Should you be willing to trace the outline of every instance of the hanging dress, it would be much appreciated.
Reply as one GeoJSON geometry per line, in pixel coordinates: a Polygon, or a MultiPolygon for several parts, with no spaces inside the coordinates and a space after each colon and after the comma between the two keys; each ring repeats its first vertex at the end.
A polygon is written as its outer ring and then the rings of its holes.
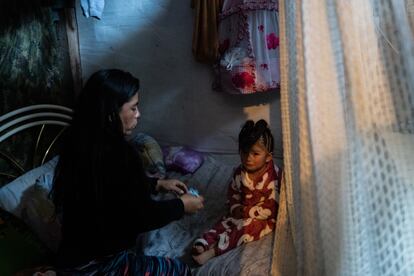
{"type": "Polygon", "coordinates": [[[216,64],[216,78],[213,87],[217,90],[225,91],[230,93],[247,94],[275,89],[280,87],[279,50],[278,0],[225,0],[223,3],[222,11],[219,17],[219,47],[220,59],[218,64],[216,64]]]}

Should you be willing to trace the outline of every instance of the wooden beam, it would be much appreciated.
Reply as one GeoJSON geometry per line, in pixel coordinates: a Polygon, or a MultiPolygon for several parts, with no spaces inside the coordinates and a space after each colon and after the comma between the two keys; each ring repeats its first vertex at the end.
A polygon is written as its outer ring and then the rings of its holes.
{"type": "Polygon", "coordinates": [[[79,95],[82,88],[82,77],[81,64],[79,42],[78,27],[76,17],[76,13],[75,8],[64,8],[66,24],[66,29],[68,45],[69,56],[73,82],[73,85],[75,96],[79,95]]]}

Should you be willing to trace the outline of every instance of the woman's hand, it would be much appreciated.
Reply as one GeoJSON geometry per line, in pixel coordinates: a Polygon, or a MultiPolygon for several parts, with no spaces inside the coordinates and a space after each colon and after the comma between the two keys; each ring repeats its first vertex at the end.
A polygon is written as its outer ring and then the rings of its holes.
{"type": "Polygon", "coordinates": [[[183,202],[184,206],[184,211],[187,213],[195,213],[200,210],[204,207],[203,203],[204,199],[202,196],[196,196],[189,194],[185,194],[180,197],[180,198],[183,202]]]}
{"type": "Polygon", "coordinates": [[[157,192],[163,191],[167,191],[174,192],[179,195],[182,195],[188,192],[187,186],[182,182],[178,180],[174,179],[159,179],[157,182],[156,188],[155,188],[157,192]]]}

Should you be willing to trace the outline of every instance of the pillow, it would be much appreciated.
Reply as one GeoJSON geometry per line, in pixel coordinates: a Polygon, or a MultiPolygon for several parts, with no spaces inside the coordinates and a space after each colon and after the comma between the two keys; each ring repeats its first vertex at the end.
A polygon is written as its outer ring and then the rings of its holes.
{"type": "Polygon", "coordinates": [[[23,193],[26,189],[35,184],[37,178],[48,173],[48,174],[52,174],[53,179],[53,172],[58,160],[57,156],[45,163],[41,166],[27,172],[13,181],[4,186],[0,188],[0,207],[7,211],[12,213],[19,217],[21,216],[16,210],[16,209],[20,202],[23,193]]]}
{"type": "Polygon", "coordinates": [[[19,270],[30,267],[48,263],[51,259],[52,254],[27,227],[22,221],[10,213],[0,208],[0,275],[12,275],[19,270]]]}
{"type": "Polygon", "coordinates": [[[27,189],[22,196],[21,201],[16,210],[20,215],[20,217],[39,238],[52,252],[57,252],[61,237],[61,225],[59,220],[55,213],[55,207],[53,201],[48,198],[49,191],[53,181],[53,175],[47,174],[38,178],[35,184],[27,189]]]}
{"type": "Polygon", "coordinates": [[[193,173],[201,166],[204,161],[203,154],[199,152],[185,147],[179,146],[175,146],[171,147],[163,147],[164,161],[168,169],[176,170],[185,174],[189,173],[193,173]]]}
{"type": "Polygon", "coordinates": [[[163,154],[161,148],[156,140],[152,137],[146,134],[142,133],[138,133],[132,137],[130,141],[137,151],[141,158],[146,174],[150,177],[165,178],[166,174],[166,169],[163,158],[163,154]]]}

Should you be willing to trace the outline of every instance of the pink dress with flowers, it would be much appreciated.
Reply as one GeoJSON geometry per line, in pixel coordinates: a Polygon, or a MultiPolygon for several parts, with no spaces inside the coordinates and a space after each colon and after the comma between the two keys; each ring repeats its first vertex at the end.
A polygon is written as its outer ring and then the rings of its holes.
{"type": "Polygon", "coordinates": [[[280,87],[279,50],[278,0],[224,0],[221,14],[219,20],[219,46],[220,60],[217,66],[217,71],[215,87],[218,90],[223,90],[232,93],[250,94],[250,93],[266,91],[280,87]]]}
{"type": "Polygon", "coordinates": [[[276,222],[278,207],[281,175],[281,171],[278,167],[274,166],[273,162],[269,162],[266,171],[255,180],[249,178],[248,174],[240,167],[236,169],[229,187],[228,192],[229,214],[225,216],[213,226],[213,228],[205,232],[201,238],[195,240],[195,244],[201,244],[208,249],[214,246],[216,256],[220,255],[244,243],[257,240],[270,233],[274,230],[276,222]],[[239,218],[235,218],[230,215],[233,209],[243,205],[243,215],[239,218]]]}

